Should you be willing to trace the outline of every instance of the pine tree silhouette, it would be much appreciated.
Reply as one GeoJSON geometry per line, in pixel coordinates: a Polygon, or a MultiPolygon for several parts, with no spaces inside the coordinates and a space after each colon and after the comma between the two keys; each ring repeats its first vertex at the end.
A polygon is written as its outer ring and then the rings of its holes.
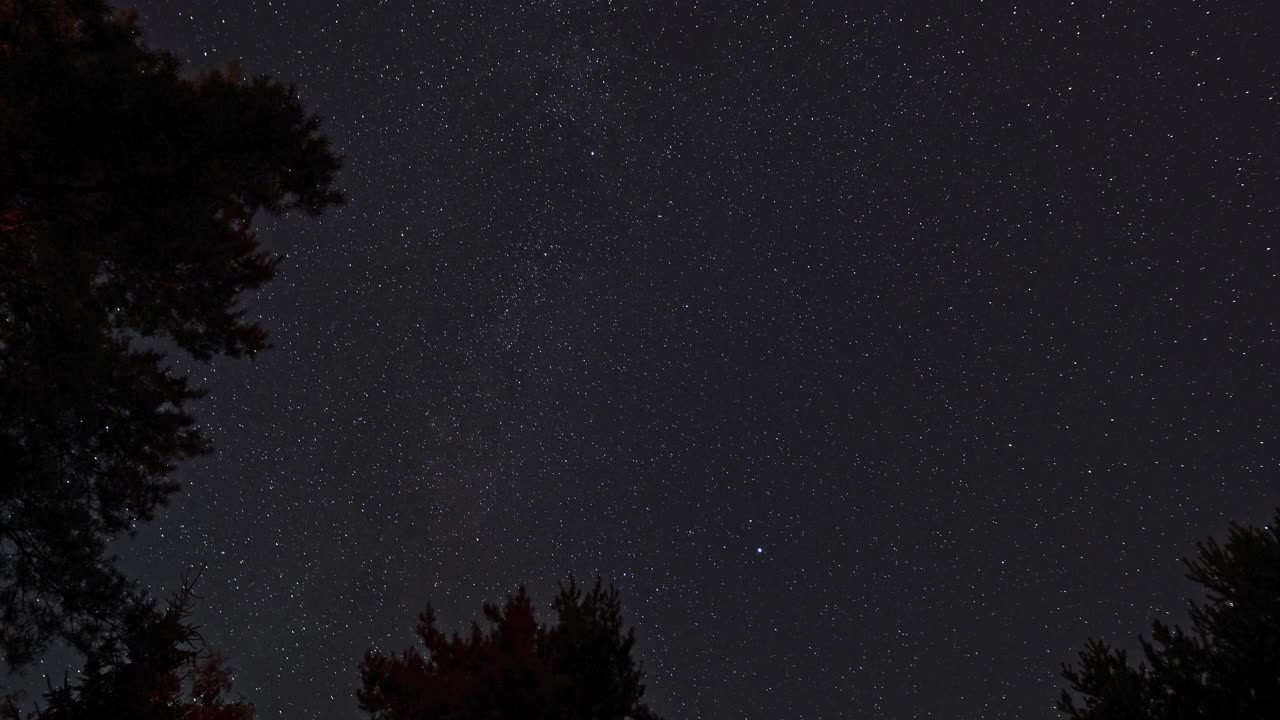
{"type": "Polygon", "coordinates": [[[1225,545],[1211,539],[1197,544],[1198,556],[1187,562],[1188,578],[1205,590],[1205,602],[1189,602],[1190,631],[1155,620],[1150,639],[1139,637],[1142,657],[1135,666],[1124,650],[1114,649],[1105,642],[1091,639],[1079,656],[1079,667],[1064,666],[1063,671],[1070,689],[1063,689],[1058,709],[1075,720],[1142,720],[1201,719],[1240,720],[1280,716],[1280,535],[1280,508],[1271,526],[1260,528],[1231,525],[1225,545]]]}

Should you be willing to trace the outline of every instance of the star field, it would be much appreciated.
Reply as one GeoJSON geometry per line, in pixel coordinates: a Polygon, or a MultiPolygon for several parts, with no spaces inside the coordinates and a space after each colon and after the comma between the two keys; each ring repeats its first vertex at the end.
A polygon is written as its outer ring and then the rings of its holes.
{"type": "Polygon", "coordinates": [[[407,647],[414,615],[430,600],[453,628],[520,583],[546,604],[557,578],[602,576],[619,584],[628,620],[636,625],[653,709],[674,718],[1053,718],[1059,668],[1091,634],[1124,643],[1159,613],[1179,618],[1186,585],[1178,559],[1231,520],[1265,522],[1276,503],[1280,154],[1280,13],[1267,2],[871,3],[371,2],[348,0],[138,2],[149,41],[197,64],[242,58],[246,69],[293,81],[344,156],[345,207],[318,220],[259,221],[263,244],[287,255],[280,277],[251,302],[276,346],[258,360],[192,367],[211,394],[196,410],[219,454],[181,468],[184,494],[125,548],[127,567],[163,592],[188,565],[208,563],[202,583],[204,634],[238,669],[236,686],[265,717],[352,717],[357,663],[366,647],[407,647]]]}

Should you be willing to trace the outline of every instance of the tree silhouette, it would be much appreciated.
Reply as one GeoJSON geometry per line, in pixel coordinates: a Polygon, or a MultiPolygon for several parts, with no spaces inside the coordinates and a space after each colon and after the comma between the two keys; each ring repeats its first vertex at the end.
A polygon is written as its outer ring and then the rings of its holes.
{"type": "Polygon", "coordinates": [[[0,5],[0,359],[0,623],[0,649],[11,669],[25,665],[58,636],[87,653],[120,608],[137,598],[105,552],[109,540],[147,521],[178,487],[168,476],[177,461],[210,451],[184,405],[202,393],[166,362],[165,351],[206,361],[217,355],[251,356],[267,347],[265,331],[240,308],[240,296],[273,278],[280,258],[260,249],[250,225],[259,211],[318,213],[341,200],[331,186],[338,162],[291,89],[266,77],[244,79],[236,66],[187,78],[175,57],[145,47],[131,15],[112,15],[102,0],[1,0],[0,5]]]}
{"type": "Polygon", "coordinates": [[[1058,708],[1069,717],[1079,720],[1249,719],[1280,716],[1280,535],[1280,509],[1271,526],[1260,529],[1232,524],[1225,545],[1211,539],[1197,544],[1198,558],[1187,562],[1188,578],[1204,588],[1206,603],[1189,602],[1191,632],[1154,620],[1150,640],[1139,637],[1143,659],[1134,667],[1124,651],[1112,648],[1102,641],[1090,640],[1079,656],[1079,667],[1065,666],[1063,671],[1071,689],[1063,691],[1058,708]]]}
{"type": "Polygon", "coordinates": [[[538,625],[531,602],[523,587],[501,607],[485,604],[482,611],[490,626],[487,630],[474,623],[468,636],[440,632],[430,607],[420,617],[416,632],[427,652],[425,656],[413,647],[395,656],[368,651],[361,665],[362,687],[357,693],[361,707],[377,720],[500,720],[504,718],[574,720],[658,720],[640,700],[644,692],[642,672],[633,657],[634,630],[624,631],[618,594],[614,588],[603,589],[599,580],[585,593],[572,580],[561,586],[553,603],[558,619],[554,626],[538,625]]]}
{"type": "MultiPolygon", "coordinates": [[[[254,706],[242,701],[229,701],[223,696],[231,687],[231,675],[218,654],[207,650],[197,628],[189,621],[195,597],[192,582],[185,582],[162,611],[149,599],[133,604],[120,613],[112,629],[102,635],[88,653],[82,677],[74,683],[67,681],[46,693],[44,706],[25,716],[29,720],[126,720],[253,720],[254,706]]],[[[5,720],[18,720],[24,716],[10,700],[5,720]]]]}

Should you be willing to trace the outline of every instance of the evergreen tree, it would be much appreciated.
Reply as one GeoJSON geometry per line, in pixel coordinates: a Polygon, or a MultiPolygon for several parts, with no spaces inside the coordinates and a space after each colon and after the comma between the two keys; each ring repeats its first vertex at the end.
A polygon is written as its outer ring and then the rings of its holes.
{"type": "MultiPolygon", "coordinates": [[[[43,706],[25,716],[29,720],[252,720],[255,708],[246,702],[229,700],[223,695],[231,689],[231,674],[218,654],[207,650],[197,628],[189,621],[195,597],[190,582],[186,582],[162,611],[146,598],[123,609],[110,631],[103,634],[87,654],[85,668],[76,682],[64,681],[61,687],[49,689],[43,706]]],[[[19,720],[24,716],[12,701],[8,703],[6,720],[19,720]]]]}
{"type": "Polygon", "coordinates": [[[202,393],[166,362],[165,351],[206,361],[217,355],[252,356],[267,346],[265,332],[239,305],[241,294],[273,279],[280,258],[260,249],[251,227],[257,213],[319,212],[341,200],[331,186],[338,164],[314,118],[306,114],[292,90],[267,77],[245,79],[236,66],[190,78],[173,56],[144,46],[132,15],[113,15],[102,0],[0,0],[0,343],[0,650],[11,669],[25,665],[58,636],[87,653],[113,621],[113,615],[134,600],[132,587],[105,554],[109,541],[147,521],[178,487],[169,475],[176,462],[210,451],[185,406],[202,393]]]}
{"type": "Polygon", "coordinates": [[[1064,675],[1070,686],[1062,692],[1059,710],[1075,720],[1134,720],[1249,719],[1280,716],[1280,535],[1280,509],[1272,525],[1264,528],[1231,526],[1225,545],[1210,539],[1197,545],[1198,557],[1187,562],[1188,578],[1205,589],[1205,603],[1190,601],[1191,632],[1155,620],[1150,640],[1140,637],[1142,658],[1135,667],[1124,652],[1092,639],[1079,657],[1079,667],[1064,666],[1064,675]]]}
{"type": "Polygon", "coordinates": [[[376,720],[501,720],[505,718],[528,720],[659,720],[640,700],[644,692],[641,669],[633,658],[634,630],[624,630],[618,593],[614,588],[603,589],[599,580],[585,593],[571,580],[561,587],[553,603],[558,619],[553,626],[538,625],[529,596],[522,588],[501,607],[485,604],[482,611],[491,627],[484,629],[474,622],[469,635],[446,635],[437,628],[434,613],[429,607],[420,617],[417,632],[427,655],[413,647],[395,656],[369,651],[361,664],[362,686],[357,694],[361,707],[376,720]]]}

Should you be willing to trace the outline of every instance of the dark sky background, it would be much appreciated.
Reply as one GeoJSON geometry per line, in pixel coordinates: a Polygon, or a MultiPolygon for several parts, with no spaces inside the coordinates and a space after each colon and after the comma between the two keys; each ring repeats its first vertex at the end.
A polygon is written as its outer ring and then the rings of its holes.
{"type": "Polygon", "coordinates": [[[409,646],[414,614],[430,600],[453,628],[523,582],[545,609],[557,578],[602,576],[619,584],[629,620],[637,626],[654,708],[672,719],[1052,718],[1059,668],[1091,634],[1123,642],[1188,595],[1178,558],[1232,520],[1264,522],[1280,499],[1277,406],[1280,195],[1280,8],[1273,2],[1051,2],[790,3],[335,0],[141,1],[149,41],[197,64],[241,58],[249,70],[292,80],[344,154],[348,206],[320,220],[262,222],[263,243],[289,255],[280,278],[253,301],[277,347],[257,362],[222,362],[196,371],[212,392],[197,410],[220,454],[181,469],[186,493],[126,550],[127,567],[164,593],[187,566],[204,562],[204,633],[239,669],[237,685],[266,718],[353,718],[357,663],[364,649],[409,646]]]}

